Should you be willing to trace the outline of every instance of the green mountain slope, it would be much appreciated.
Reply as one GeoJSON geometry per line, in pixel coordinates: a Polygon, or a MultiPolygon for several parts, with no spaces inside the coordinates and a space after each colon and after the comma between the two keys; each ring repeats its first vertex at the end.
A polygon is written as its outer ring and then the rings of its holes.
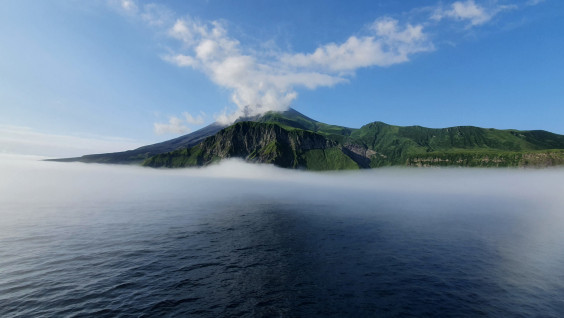
{"type": "Polygon", "coordinates": [[[311,131],[328,136],[348,136],[356,129],[322,123],[314,120],[300,113],[293,109],[289,109],[288,111],[282,112],[269,112],[261,116],[258,116],[249,121],[276,123],[286,127],[297,128],[311,131]]]}
{"type": "MultiPolygon", "coordinates": [[[[377,155],[371,157],[370,167],[375,167],[391,165],[410,165],[419,158],[437,158],[438,162],[443,158],[450,157],[449,163],[453,165],[474,166],[493,166],[488,158],[497,154],[503,157],[509,153],[522,154],[529,153],[533,154],[552,149],[564,149],[564,136],[542,131],[524,131],[487,129],[469,126],[463,126],[440,129],[433,129],[417,126],[402,127],[389,125],[379,122],[373,122],[353,132],[350,137],[351,142],[355,143],[374,151],[377,155]],[[479,158],[484,158],[484,162],[480,162],[479,158]]],[[[513,166],[537,164],[537,163],[514,160],[509,161],[504,159],[498,163],[498,166],[513,166]]],[[[558,157],[558,151],[552,151],[550,155],[558,157]]],[[[434,165],[429,162],[425,165],[434,165]]],[[[435,165],[446,165],[443,163],[435,165]]]]}
{"type": "Polygon", "coordinates": [[[323,124],[305,116],[294,110],[282,113],[268,113],[260,117],[249,118],[254,121],[239,122],[206,139],[198,145],[192,148],[179,150],[154,156],[145,161],[144,165],[154,167],[181,167],[206,165],[225,158],[239,157],[252,162],[271,163],[281,167],[315,170],[332,170],[369,168],[398,165],[411,166],[462,166],[485,167],[530,166],[551,166],[564,164],[564,136],[542,131],[495,130],[469,126],[434,129],[417,126],[401,127],[378,122],[371,123],[358,129],[323,124]]]}
{"type": "Polygon", "coordinates": [[[315,170],[331,170],[369,168],[388,166],[461,166],[484,167],[547,166],[564,165],[564,136],[540,130],[528,131],[488,129],[469,126],[434,129],[417,126],[400,127],[378,122],[374,122],[357,129],[325,124],[312,119],[291,108],[284,112],[271,112],[258,116],[241,118],[229,127],[213,124],[190,134],[160,143],[118,153],[88,155],[83,157],[57,160],[106,163],[137,164],[154,167],[175,167],[204,166],[225,158],[238,157],[251,162],[270,163],[282,167],[315,170]]]}
{"type": "Polygon", "coordinates": [[[338,142],[313,131],[285,126],[270,122],[239,122],[223,130],[194,147],[154,156],[145,161],[144,165],[154,167],[181,167],[206,165],[224,158],[240,157],[252,162],[271,163],[281,167],[292,168],[304,168],[314,170],[325,170],[358,169],[359,165],[344,153],[338,142]]]}
{"type": "Polygon", "coordinates": [[[179,149],[192,147],[198,144],[208,137],[213,135],[227,126],[214,123],[199,130],[189,134],[159,143],[148,145],[135,149],[121,152],[97,154],[86,155],[81,157],[58,159],[51,159],[47,161],[74,162],[99,163],[116,164],[141,164],[147,159],[155,155],[173,151],[179,149]]]}

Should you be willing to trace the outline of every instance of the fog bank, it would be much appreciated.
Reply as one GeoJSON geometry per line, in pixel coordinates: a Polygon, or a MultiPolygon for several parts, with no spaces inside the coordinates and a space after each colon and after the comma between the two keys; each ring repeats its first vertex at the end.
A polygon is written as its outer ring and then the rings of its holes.
{"type": "Polygon", "coordinates": [[[156,169],[132,166],[50,162],[40,161],[40,157],[2,155],[0,159],[0,203],[61,202],[108,200],[124,202],[140,199],[172,199],[178,197],[200,201],[218,201],[227,200],[231,197],[268,198],[297,202],[304,200],[346,202],[349,195],[358,198],[386,199],[397,198],[397,204],[406,204],[413,198],[427,198],[432,201],[443,200],[450,198],[498,198],[528,201],[558,209],[564,207],[564,181],[564,169],[532,169],[418,168],[388,168],[347,172],[313,172],[283,169],[268,165],[249,164],[237,159],[224,161],[219,164],[203,168],[171,169],[156,169]]]}
{"type": "Polygon", "coordinates": [[[526,257],[539,260],[550,260],[556,256],[563,237],[564,217],[564,169],[520,169],[396,168],[367,170],[352,172],[327,172],[321,173],[283,169],[268,165],[256,165],[237,160],[224,161],[220,164],[204,168],[170,169],[156,169],[131,166],[50,162],[40,161],[38,157],[0,156],[0,215],[3,228],[0,239],[14,237],[23,227],[49,233],[51,228],[79,225],[100,224],[128,227],[140,223],[171,222],[212,218],[221,225],[235,217],[224,213],[246,213],[250,211],[272,213],[273,208],[303,215],[315,215],[316,219],[339,223],[343,218],[359,225],[367,221],[399,224],[417,231],[468,231],[477,237],[516,230],[511,241],[494,241],[499,247],[493,247],[516,253],[516,258],[526,257]]]}

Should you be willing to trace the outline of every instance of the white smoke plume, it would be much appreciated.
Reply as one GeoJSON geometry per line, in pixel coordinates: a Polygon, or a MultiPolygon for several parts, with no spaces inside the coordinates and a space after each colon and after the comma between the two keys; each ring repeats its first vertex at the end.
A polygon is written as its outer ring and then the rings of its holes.
{"type": "Polygon", "coordinates": [[[165,56],[166,60],[179,66],[186,67],[191,67],[204,73],[215,83],[232,91],[231,101],[237,105],[238,109],[235,114],[218,117],[224,121],[231,121],[241,116],[250,116],[257,115],[270,110],[285,110],[297,96],[294,87],[304,87],[312,89],[322,86],[331,86],[347,80],[341,77],[319,72],[299,69],[277,60],[261,60],[249,53],[245,53],[238,41],[229,37],[225,28],[221,22],[216,21],[205,23],[187,18],[177,20],[169,30],[169,35],[183,43],[183,53],[165,56]]]}
{"type": "Polygon", "coordinates": [[[410,25],[400,26],[399,21],[389,18],[376,20],[367,35],[360,37],[352,36],[342,44],[329,44],[319,48],[312,54],[302,54],[279,53],[275,58],[262,58],[244,50],[239,41],[230,37],[224,25],[220,21],[204,22],[189,18],[176,19],[174,25],[167,31],[170,36],[182,42],[183,46],[182,53],[164,56],[165,60],[182,67],[190,67],[203,72],[215,83],[232,91],[231,99],[239,109],[232,115],[223,114],[216,117],[219,121],[229,122],[241,116],[251,116],[274,110],[278,111],[286,110],[297,97],[296,88],[301,87],[309,89],[332,86],[336,84],[348,81],[348,77],[358,68],[373,66],[387,66],[408,61],[411,54],[432,50],[433,46],[428,40],[422,25],[410,25]]]}

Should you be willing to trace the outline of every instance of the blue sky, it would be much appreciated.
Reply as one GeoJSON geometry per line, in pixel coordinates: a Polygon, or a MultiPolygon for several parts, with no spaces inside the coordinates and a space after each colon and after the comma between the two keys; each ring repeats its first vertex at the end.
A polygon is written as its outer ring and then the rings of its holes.
{"type": "Polygon", "coordinates": [[[203,0],[183,1],[100,0],[96,1],[60,0],[45,1],[9,0],[3,2],[0,19],[0,152],[17,152],[53,156],[77,155],[92,152],[117,151],[172,138],[200,128],[216,120],[228,121],[244,113],[254,114],[269,110],[281,110],[290,106],[319,121],[357,128],[371,121],[383,121],[390,124],[441,127],[468,125],[506,129],[541,129],[564,134],[564,36],[564,3],[556,0],[366,1],[230,1],[203,0]]]}

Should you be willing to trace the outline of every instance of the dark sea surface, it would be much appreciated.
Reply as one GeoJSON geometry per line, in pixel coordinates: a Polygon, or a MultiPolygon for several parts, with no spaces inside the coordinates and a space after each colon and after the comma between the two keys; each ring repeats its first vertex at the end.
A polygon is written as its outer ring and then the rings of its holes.
{"type": "Polygon", "coordinates": [[[0,317],[318,317],[560,317],[564,316],[564,174],[562,170],[525,171],[521,170],[386,170],[356,174],[316,174],[250,166],[235,162],[205,171],[163,171],[91,165],[28,162],[24,164],[9,162],[2,167],[3,178],[0,182],[0,317]]]}

